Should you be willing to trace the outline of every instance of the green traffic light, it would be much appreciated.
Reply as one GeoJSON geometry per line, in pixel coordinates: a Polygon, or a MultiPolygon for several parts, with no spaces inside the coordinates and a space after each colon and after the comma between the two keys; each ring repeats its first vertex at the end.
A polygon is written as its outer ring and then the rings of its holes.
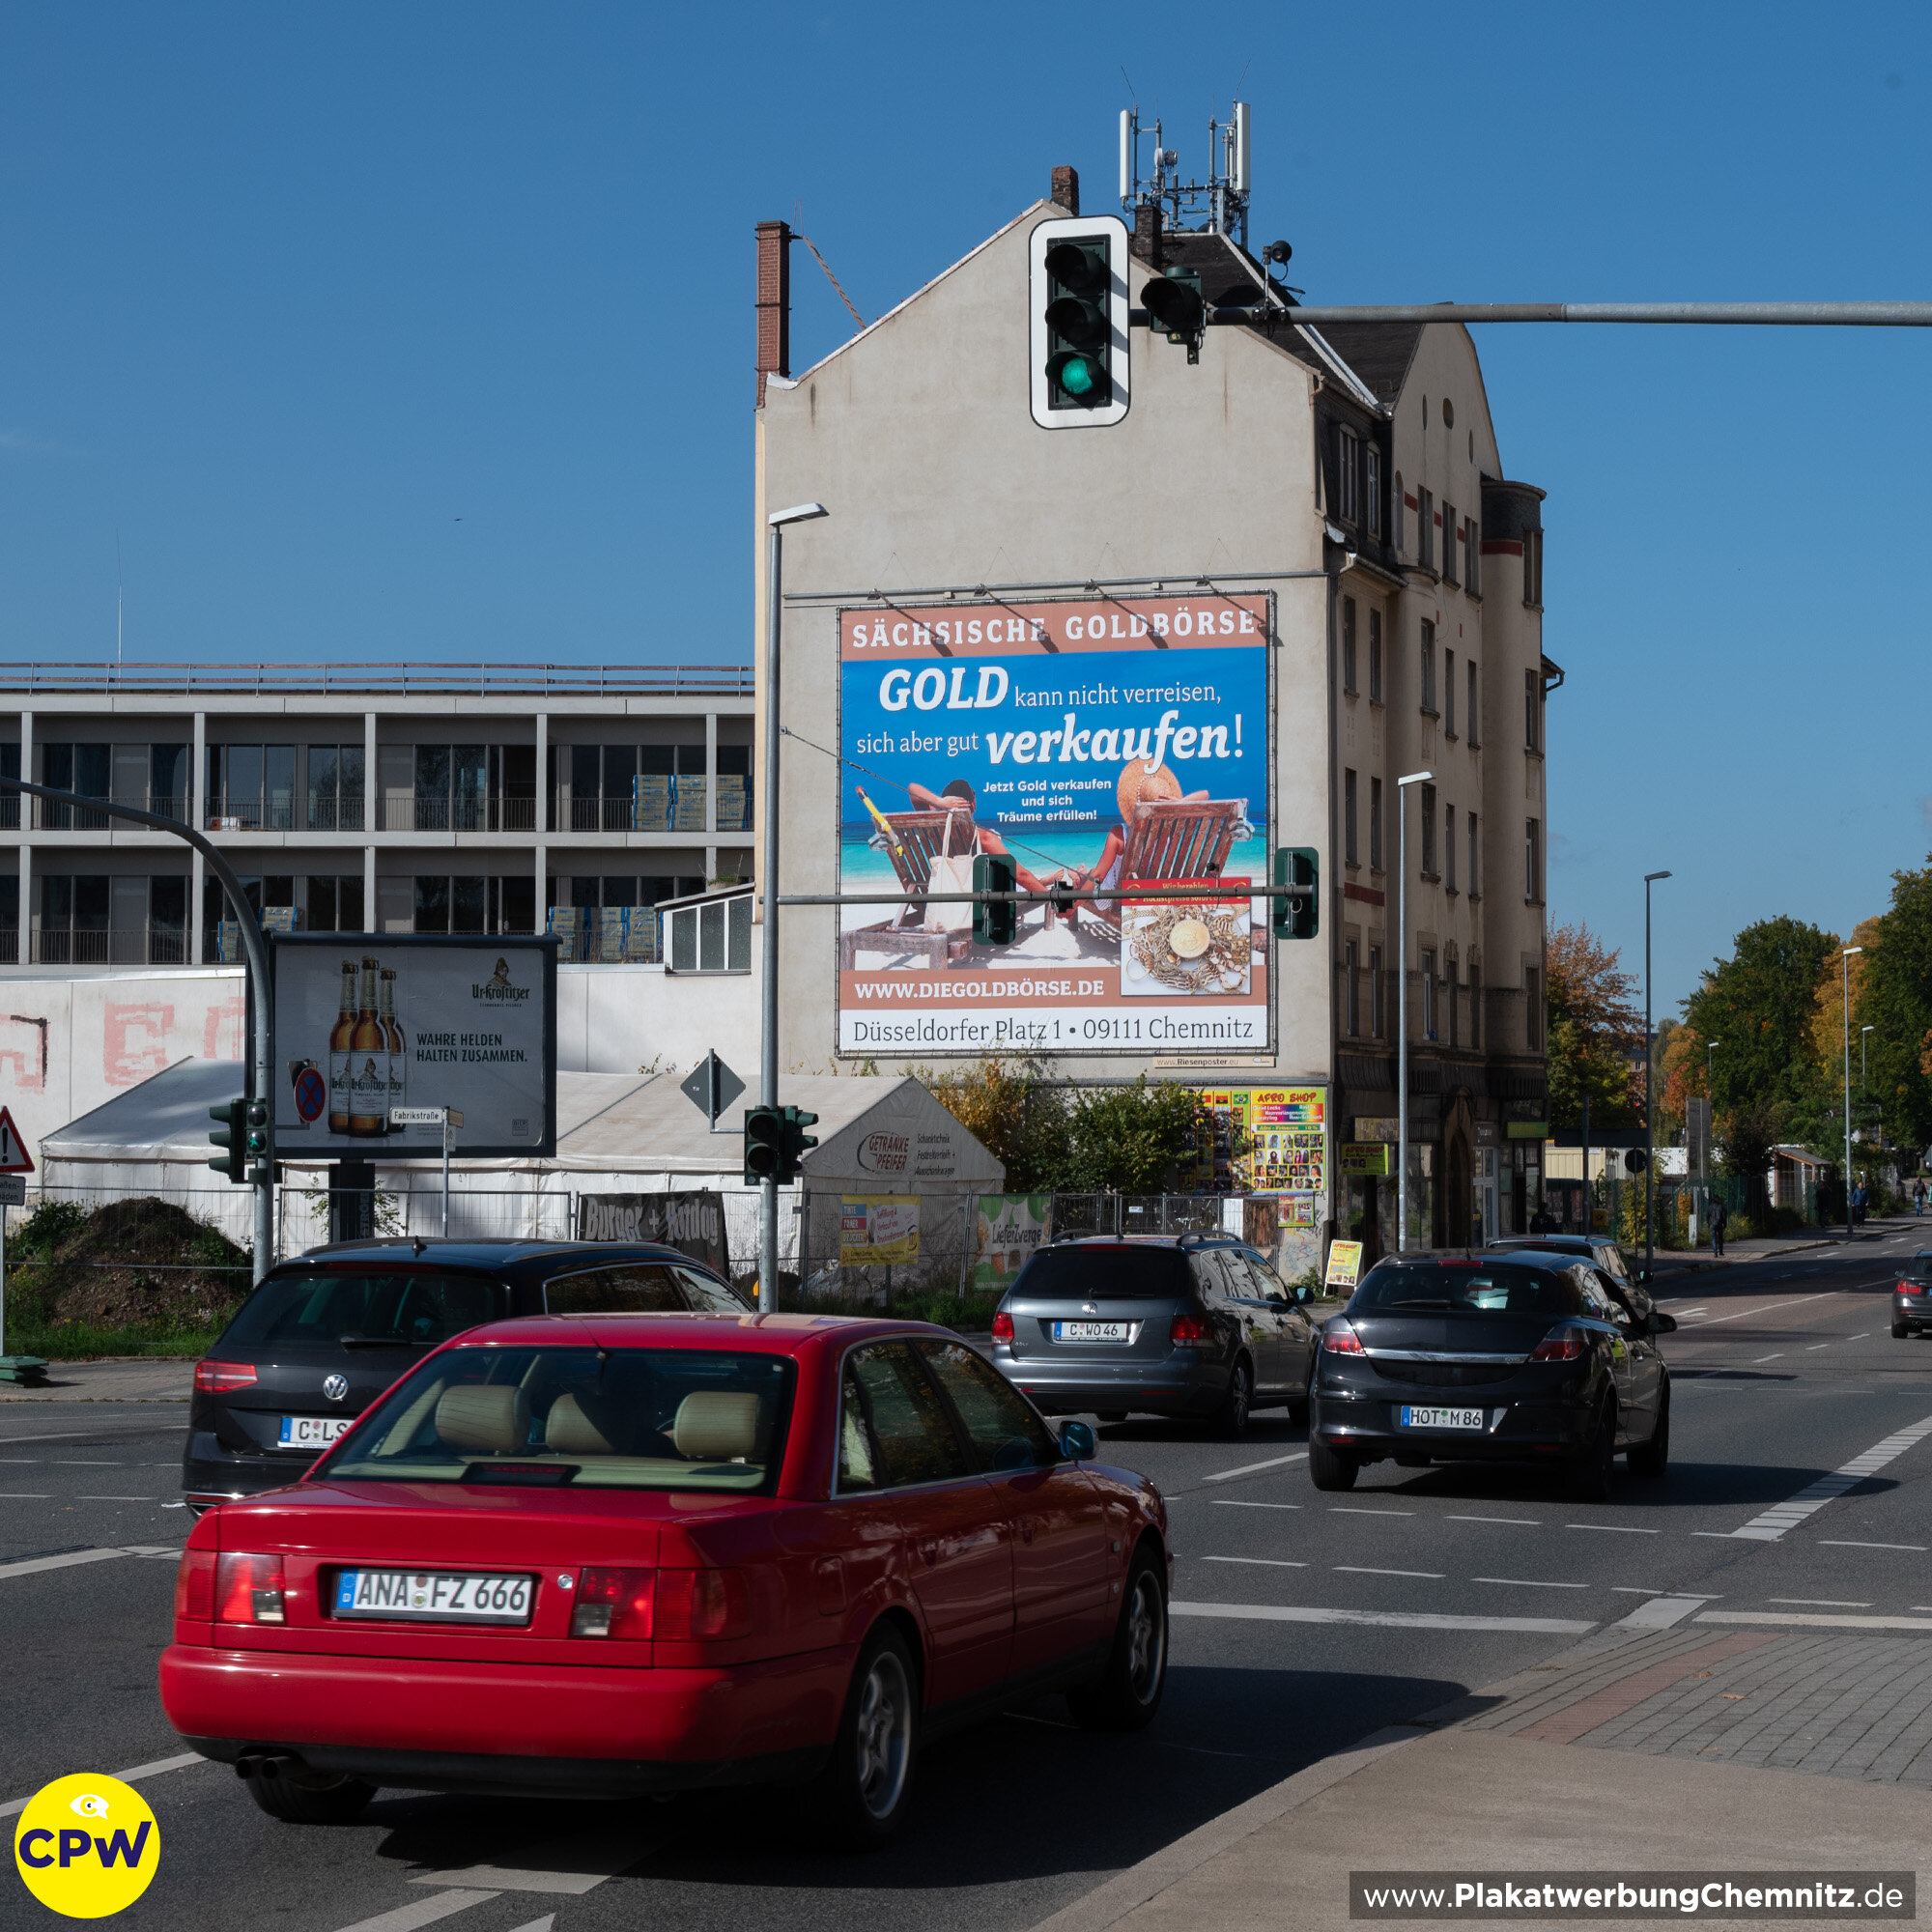
{"type": "Polygon", "coordinates": [[[1097,384],[1097,373],[1091,361],[1084,356],[1073,355],[1062,365],[1060,376],[1061,386],[1070,394],[1083,396],[1092,392],[1097,384]]]}

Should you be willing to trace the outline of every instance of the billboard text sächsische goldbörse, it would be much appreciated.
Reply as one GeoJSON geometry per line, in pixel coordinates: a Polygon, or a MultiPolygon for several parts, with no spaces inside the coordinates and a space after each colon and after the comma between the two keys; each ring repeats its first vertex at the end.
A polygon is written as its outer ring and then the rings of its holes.
{"type": "Polygon", "coordinates": [[[278,940],[274,952],[276,1054],[282,1069],[276,1103],[277,1152],[288,1158],[340,1154],[393,1157],[440,1151],[440,1126],[393,1123],[393,1109],[450,1108],[464,1117],[452,1135],[455,1151],[538,1152],[551,1138],[552,1088],[546,1050],[552,1009],[549,947],[497,937],[466,941],[378,942],[381,952],[347,949],[331,941],[278,940]]]}
{"type": "Polygon", "coordinates": [[[855,609],[839,611],[841,765],[838,814],[841,893],[905,894],[902,905],[846,905],[839,910],[838,1025],[840,1052],[1267,1052],[1271,1047],[1266,900],[1137,896],[1135,886],[1265,884],[1269,862],[1268,594],[1209,594],[855,609]],[[926,894],[969,891],[976,855],[1010,857],[1022,891],[1057,890],[1061,904],[1023,904],[1013,944],[975,945],[971,905],[932,903],[926,894]]]}

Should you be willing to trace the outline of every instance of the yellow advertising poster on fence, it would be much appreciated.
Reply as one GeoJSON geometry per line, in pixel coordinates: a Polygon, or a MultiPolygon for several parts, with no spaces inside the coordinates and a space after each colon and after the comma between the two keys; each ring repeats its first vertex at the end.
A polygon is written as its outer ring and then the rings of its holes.
{"type": "Polygon", "coordinates": [[[841,1264],[851,1266],[913,1263],[920,1258],[920,1197],[841,1197],[839,1252],[841,1264]]]}
{"type": "Polygon", "coordinates": [[[1327,1126],[1325,1113],[1326,1090],[1320,1087],[1264,1088],[1206,1090],[1201,1096],[1213,1129],[1201,1135],[1196,1153],[1196,1186],[1217,1193],[1317,1194],[1326,1192],[1327,1126]]]}
{"type": "Polygon", "coordinates": [[[1331,1243],[1325,1276],[1325,1286],[1352,1289],[1357,1285],[1364,1244],[1356,1240],[1337,1240],[1331,1243]]]}

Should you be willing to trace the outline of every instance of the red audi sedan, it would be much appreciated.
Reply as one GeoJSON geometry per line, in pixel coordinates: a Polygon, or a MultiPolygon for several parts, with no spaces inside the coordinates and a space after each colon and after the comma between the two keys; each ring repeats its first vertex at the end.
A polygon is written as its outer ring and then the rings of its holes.
{"type": "Polygon", "coordinates": [[[765,1781],[809,1782],[828,1835],[857,1847],[884,1842],[904,1817],[921,1741],[1034,1693],[1063,1690],[1083,1722],[1135,1730],[1152,1719],[1164,1690],[1170,1567],[1165,1504],[1150,1480],[1094,1464],[1092,1430],[1070,1422],[1056,1436],[1023,1397],[959,1337],[926,1324],[804,1316],[601,1315],[526,1317],[472,1329],[430,1354],[368,1409],[298,1483],[215,1508],[194,1527],[178,1574],[174,1634],[158,1672],[166,1714],[193,1749],[235,1766],[258,1803],[276,1818],[320,1824],[355,1817],[377,1787],[602,1798],[765,1781]]]}

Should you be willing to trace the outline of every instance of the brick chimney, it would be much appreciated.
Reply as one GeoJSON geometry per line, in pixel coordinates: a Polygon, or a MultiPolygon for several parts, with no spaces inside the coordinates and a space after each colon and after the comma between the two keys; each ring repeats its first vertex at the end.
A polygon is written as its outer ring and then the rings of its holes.
{"type": "Polygon", "coordinates": [[[1077,172],[1072,166],[1056,166],[1051,173],[1051,200],[1069,215],[1077,217],[1079,213],[1079,185],[1077,172]]]}
{"type": "Polygon", "coordinates": [[[789,246],[793,236],[787,223],[780,219],[756,223],[756,407],[764,406],[767,375],[789,377],[789,246]]]}
{"type": "Polygon", "coordinates": [[[1134,210],[1133,248],[1158,272],[1163,267],[1162,227],[1160,205],[1151,201],[1143,201],[1134,210]]]}

